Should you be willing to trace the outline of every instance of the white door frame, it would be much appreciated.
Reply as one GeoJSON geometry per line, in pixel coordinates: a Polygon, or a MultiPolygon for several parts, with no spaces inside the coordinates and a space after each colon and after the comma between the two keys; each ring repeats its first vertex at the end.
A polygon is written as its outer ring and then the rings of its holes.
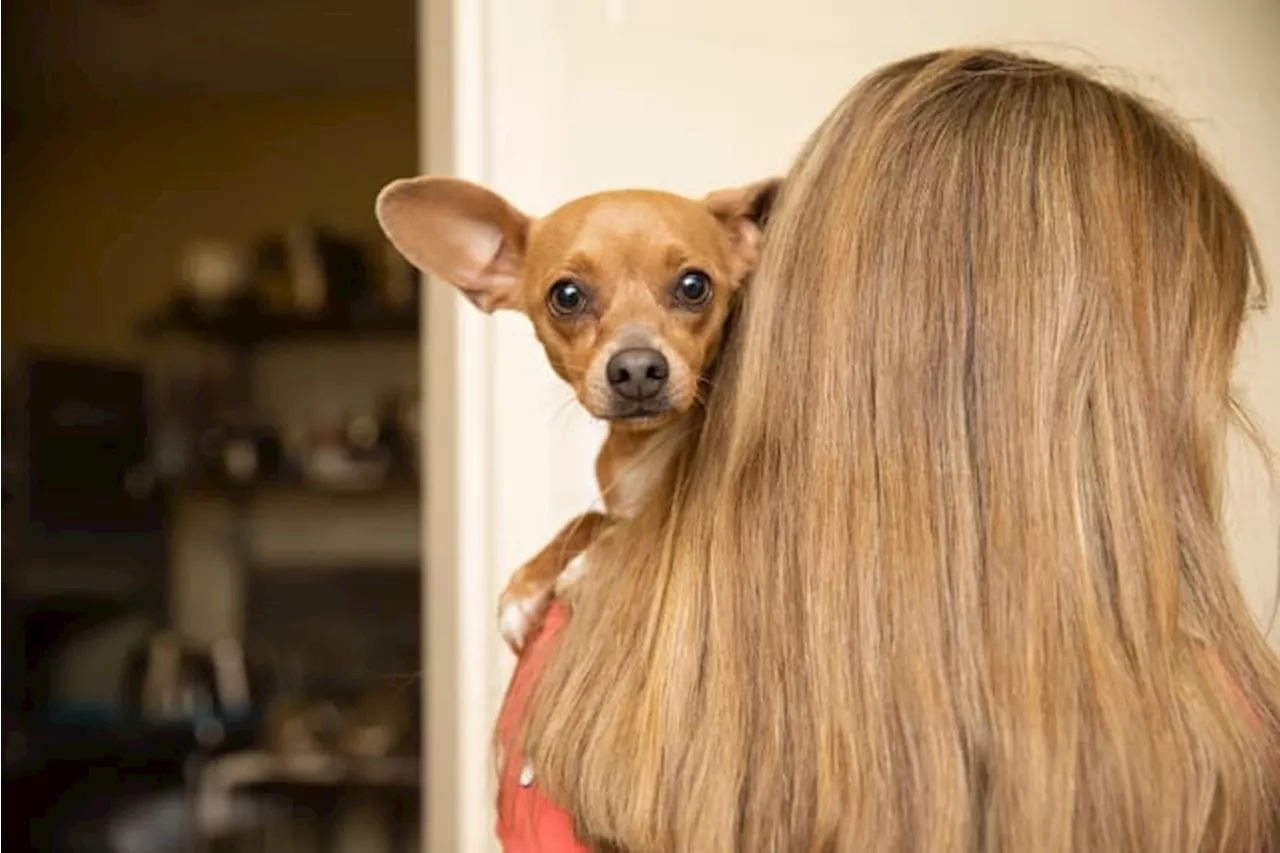
{"type": "MultiPolygon", "coordinates": [[[[492,804],[487,795],[490,764],[484,760],[490,737],[487,686],[495,632],[490,614],[488,534],[489,496],[490,346],[491,328],[476,311],[467,310],[449,288],[424,282],[422,369],[424,380],[423,429],[424,477],[423,682],[423,742],[422,849],[434,853],[491,849],[492,804]]],[[[484,0],[418,0],[420,160],[424,172],[483,180],[486,176],[484,95],[484,0]]]]}

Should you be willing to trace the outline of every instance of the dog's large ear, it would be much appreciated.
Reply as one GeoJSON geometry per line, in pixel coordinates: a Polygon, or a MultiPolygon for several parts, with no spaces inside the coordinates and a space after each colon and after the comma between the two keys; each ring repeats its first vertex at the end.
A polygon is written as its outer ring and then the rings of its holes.
{"type": "Polygon", "coordinates": [[[769,178],[738,187],[714,191],[704,198],[704,203],[716,218],[728,229],[742,276],[754,270],[759,260],[760,244],[765,223],[775,201],[782,182],[781,178],[769,178]]]}
{"type": "Polygon", "coordinates": [[[419,177],[394,181],[379,193],[375,206],[376,216],[385,234],[398,251],[418,269],[437,276],[458,288],[469,300],[486,313],[505,308],[521,310],[520,278],[531,220],[493,191],[462,180],[442,177],[419,177]]]}

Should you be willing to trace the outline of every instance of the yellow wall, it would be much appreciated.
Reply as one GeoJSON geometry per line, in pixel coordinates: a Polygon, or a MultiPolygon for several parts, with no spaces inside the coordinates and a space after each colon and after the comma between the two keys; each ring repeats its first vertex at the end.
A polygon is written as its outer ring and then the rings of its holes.
{"type": "Polygon", "coordinates": [[[192,237],[249,239],[303,217],[375,235],[372,201],[382,183],[415,170],[417,150],[416,104],[413,91],[385,95],[183,104],[119,110],[58,125],[25,129],[6,149],[4,159],[3,338],[7,345],[32,343],[81,347],[98,353],[139,354],[132,328],[140,314],[153,309],[176,281],[180,248],[192,237]]]}

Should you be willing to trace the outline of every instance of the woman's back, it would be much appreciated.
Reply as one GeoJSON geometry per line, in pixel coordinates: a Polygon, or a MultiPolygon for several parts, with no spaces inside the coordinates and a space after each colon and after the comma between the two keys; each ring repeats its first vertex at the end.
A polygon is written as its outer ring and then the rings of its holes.
{"type": "Polygon", "coordinates": [[[1256,283],[1256,253],[1240,207],[1188,138],[1139,100],[1057,66],[995,52],[945,52],[892,65],[864,81],[815,134],[789,177],[767,233],[764,259],[707,404],[706,427],[663,492],[607,553],[598,554],[536,695],[525,735],[542,787],[574,814],[586,837],[632,851],[895,850],[1280,850],[1280,674],[1235,585],[1219,526],[1221,447],[1232,413],[1228,381],[1243,317],[1256,283]]]}

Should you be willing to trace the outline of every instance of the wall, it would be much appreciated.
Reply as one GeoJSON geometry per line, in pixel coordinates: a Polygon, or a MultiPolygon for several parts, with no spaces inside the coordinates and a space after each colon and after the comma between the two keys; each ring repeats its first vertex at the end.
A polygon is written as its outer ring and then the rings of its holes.
{"type": "MultiPolygon", "coordinates": [[[[451,123],[449,168],[487,182],[535,214],[584,191],[626,184],[695,192],[783,170],[807,134],[857,79],[883,62],[923,50],[963,43],[992,42],[1125,70],[1118,76],[1180,111],[1241,193],[1270,269],[1280,271],[1280,162],[1273,154],[1280,127],[1280,6],[1266,0],[1092,0],[1047,4],[994,0],[921,0],[890,4],[842,0],[506,0],[421,0],[427,49],[426,82],[442,86],[441,72],[449,73],[449,88],[425,94],[429,120],[451,123]]],[[[428,375],[443,377],[431,405],[450,405],[449,428],[427,436],[429,459],[451,460],[429,483],[433,596],[428,592],[431,680],[429,741],[446,747],[428,767],[429,850],[479,849],[493,842],[489,775],[476,769],[511,661],[491,627],[492,602],[507,573],[563,521],[591,501],[589,466],[598,433],[573,414],[559,415],[565,395],[520,320],[484,321],[442,296],[427,343],[428,375]]],[[[1278,530],[1262,464],[1237,442],[1231,453],[1230,541],[1251,601],[1265,615],[1275,585],[1278,530]]],[[[1280,312],[1254,318],[1238,372],[1239,383],[1273,444],[1280,447],[1280,312]]]]}

